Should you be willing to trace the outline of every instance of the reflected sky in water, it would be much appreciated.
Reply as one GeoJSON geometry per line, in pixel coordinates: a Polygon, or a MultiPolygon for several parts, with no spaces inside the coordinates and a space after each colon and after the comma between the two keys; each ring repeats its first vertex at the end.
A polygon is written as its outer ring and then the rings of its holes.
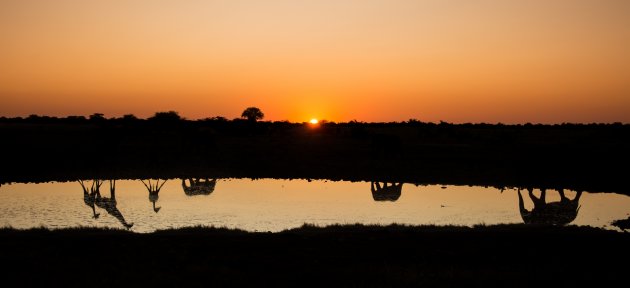
{"type": "MultiPolygon", "coordinates": [[[[366,224],[463,225],[514,223],[523,223],[519,208],[518,192],[514,189],[507,189],[502,192],[495,188],[459,186],[417,186],[406,182],[397,196],[396,185],[374,185],[369,182],[344,182],[264,179],[260,180],[240,179],[220,179],[213,183],[202,180],[195,187],[188,179],[184,188],[181,179],[171,179],[166,182],[157,195],[154,190],[150,195],[146,185],[139,180],[117,180],[115,186],[115,201],[111,201],[109,181],[104,181],[100,189],[101,199],[93,209],[89,206],[79,182],[4,185],[0,187],[0,225],[18,228],[44,227],[55,228],[84,226],[125,228],[120,216],[131,226],[130,230],[137,232],[149,232],[161,229],[201,225],[237,228],[252,231],[278,231],[298,227],[306,223],[321,225],[362,223],[366,224]],[[374,195],[374,189],[387,189],[386,195],[374,195]],[[212,187],[215,191],[203,191],[212,187]]],[[[609,224],[615,220],[627,218],[630,213],[630,197],[618,194],[602,193],[593,194],[584,192],[579,199],[579,213],[571,225],[585,225],[615,229],[609,224]]],[[[546,190],[547,204],[562,200],[556,190],[546,190]]],[[[525,209],[532,210],[534,206],[526,190],[522,190],[525,209]]],[[[565,194],[569,199],[574,199],[576,192],[564,190],[565,194]]],[[[534,195],[540,198],[541,191],[535,188],[534,195]]],[[[93,181],[85,181],[88,192],[93,181]]]]}

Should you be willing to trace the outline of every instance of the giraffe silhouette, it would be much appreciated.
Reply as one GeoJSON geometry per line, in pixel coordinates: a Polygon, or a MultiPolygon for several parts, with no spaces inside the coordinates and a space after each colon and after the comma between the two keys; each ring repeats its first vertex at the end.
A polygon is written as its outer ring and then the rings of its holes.
{"type": "Polygon", "coordinates": [[[97,219],[99,218],[100,214],[101,213],[96,213],[95,202],[96,204],[96,192],[95,183],[97,182],[92,182],[92,186],[88,189],[85,185],[83,181],[84,180],[78,180],[78,181],[82,188],[84,197],[83,196],[84,202],[85,204],[92,209],[93,213],[93,214],[92,218],[97,219]]]}
{"type": "Polygon", "coordinates": [[[206,177],[205,180],[196,178],[188,178],[189,186],[186,182],[186,179],[182,179],[182,187],[185,193],[185,195],[189,196],[204,195],[209,195],[214,192],[216,184],[217,179],[210,180],[206,177]]]}
{"type": "Polygon", "coordinates": [[[104,209],[109,214],[116,218],[121,224],[128,229],[132,227],[135,224],[127,222],[122,214],[117,207],[117,202],[115,192],[116,188],[115,184],[115,180],[109,180],[110,188],[110,196],[109,198],[101,196],[100,191],[100,187],[104,181],[101,180],[94,180],[96,189],[96,197],[95,202],[97,207],[104,209]]]}
{"type": "Polygon", "coordinates": [[[151,181],[151,179],[147,179],[147,183],[143,180],[141,180],[141,181],[147,189],[149,193],[149,201],[152,202],[154,212],[157,213],[160,211],[161,207],[156,207],[156,202],[158,201],[159,197],[159,193],[164,184],[168,181],[166,180],[160,184],[160,179],[156,179],[158,180],[153,184],[151,181]]]}
{"type": "Polygon", "coordinates": [[[540,198],[536,197],[533,193],[533,188],[527,188],[529,196],[534,204],[532,211],[525,209],[523,197],[521,194],[521,189],[518,189],[519,203],[519,210],[524,223],[529,224],[565,225],[570,223],[576,218],[580,208],[579,200],[583,191],[578,191],[574,199],[570,201],[565,195],[563,189],[557,190],[560,195],[561,199],[560,201],[547,203],[545,199],[546,195],[546,189],[542,187],[540,198]]]}
{"type": "Polygon", "coordinates": [[[403,183],[394,183],[388,184],[390,183],[384,181],[382,186],[380,182],[371,181],[371,190],[374,201],[389,201],[393,202],[398,200],[401,196],[403,183]]]}

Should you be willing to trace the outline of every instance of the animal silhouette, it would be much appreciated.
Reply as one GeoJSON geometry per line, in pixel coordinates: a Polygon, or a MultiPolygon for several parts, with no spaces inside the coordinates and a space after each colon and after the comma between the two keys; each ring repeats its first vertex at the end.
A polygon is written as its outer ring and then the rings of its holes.
{"type": "Polygon", "coordinates": [[[529,196],[534,204],[534,208],[530,211],[524,208],[524,201],[520,189],[518,189],[519,203],[519,210],[524,223],[529,224],[565,225],[571,223],[577,216],[579,209],[580,209],[579,202],[582,192],[578,191],[574,199],[570,201],[565,195],[563,189],[558,190],[561,200],[556,202],[546,203],[546,189],[541,189],[540,199],[534,195],[532,188],[527,188],[529,196]]]}
{"type": "Polygon", "coordinates": [[[612,225],[617,227],[622,230],[626,231],[630,230],[630,217],[626,219],[617,220],[612,222],[612,225]]]}
{"type": "Polygon", "coordinates": [[[107,211],[107,213],[111,215],[117,219],[121,224],[128,229],[135,225],[132,223],[128,223],[125,219],[122,214],[117,207],[117,202],[115,192],[116,188],[115,187],[115,180],[109,180],[110,186],[110,198],[102,197],[100,193],[100,186],[104,183],[100,180],[95,180],[96,193],[96,197],[95,202],[98,207],[103,209],[107,211]]]}
{"type": "Polygon", "coordinates": [[[96,201],[96,194],[95,181],[94,183],[93,181],[88,193],[88,189],[84,184],[83,180],[78,180],[78,181],[82,188],[84,197],[84,202],[87,206],[91,208],[93,212],[93,218],[97,220],[100,215],[100,213],[96,213],[95,203],[96,201]]]}
{"type": "Polygon", "coordinates": [[[159,197],[159,193],[164,184],[168,181],[166,180],[160,184],[160,179],[157,179],[157,183],[156,181],[154,185],[151,181],[151,179],[148,179],[146,184],[144,180],[141,180],[141,181],[147,189],[149,193],[149,201],[152,202],[154,212],[157,213],[160,211],[161,207],[156,207],[156,202],[158,201],[159,197]]]}
{"type": "Polygon", "coordinates": [[[383,182],[383,185],[381,185],[381,182],[377,182],[371,181],[371,190],[374,201],[392,201],[392,202],[396,201],[400,198],[402,190],[403,183],[393,183],[389,184],[388,182],[383,182]]]}
{"type": "Polygon", "coordinates": [[[189,185],[186,184],[186,179],[182,179],[182,187],[184,191],[186,196],[205,195],[210,195],[215,190],[216,182],[218,180],[214,179],[210,180],[207,178],[204,180],[196,178],[188,178],[189,185]]]}

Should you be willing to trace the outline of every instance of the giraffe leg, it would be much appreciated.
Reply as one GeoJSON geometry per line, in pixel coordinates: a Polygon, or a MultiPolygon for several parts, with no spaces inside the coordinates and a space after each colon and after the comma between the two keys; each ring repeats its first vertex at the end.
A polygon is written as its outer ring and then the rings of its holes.
{"type": "Polygon", "coordinates": [[[561,198],[561,202],[565,202],[569,200],[568,199],[565,195],[564,191],[561,187],[559,190],[558,188],[558,192],[561,198]]]}

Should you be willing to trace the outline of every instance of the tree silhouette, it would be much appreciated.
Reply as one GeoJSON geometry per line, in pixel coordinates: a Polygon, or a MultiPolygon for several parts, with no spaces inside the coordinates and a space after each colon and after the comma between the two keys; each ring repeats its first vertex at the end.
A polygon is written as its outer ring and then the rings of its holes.
{"type": "Polygon", "coordinates": [[[102,113],[95,113],[91,115],[90,114],[89,119],[92,121],[102,121],[106,120],[106,119],[102,113]]]}
{"type": "Polygon", "coordinates": [[[250,121],[255,122],[264,118],[264,114],[259,108],[255,107],[247,107],[243,112],[241,116],[242,118],[246,118],[250,121]]]}
{"type": "Polygon", "coordinates": [[[156,112],[154,116],[149,118],[149,120],[161,122],[176,122],[182,120],[182,119],[176,111],[170,111],[166,112],[156,112]]]}
{"type": "Polygon", "coordinates": [[[123,115],[122,119],[126,121],[134,121],[139,119],[134,115],[132,114],[126,114],[124,115],[123,115]]]}

